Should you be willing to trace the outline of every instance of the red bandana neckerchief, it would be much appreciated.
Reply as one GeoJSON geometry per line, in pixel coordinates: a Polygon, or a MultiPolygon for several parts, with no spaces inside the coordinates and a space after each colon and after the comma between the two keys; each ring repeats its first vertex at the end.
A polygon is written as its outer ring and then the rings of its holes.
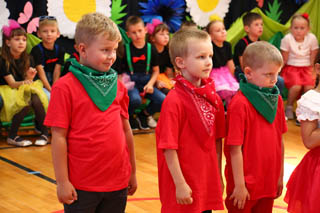
{"type": "Polygon", "coordinates": [[[182,97],[182,101],[187,108],[188,106],[188,111],[192,116],[198,115],[200,119],[193,119],[194,126],[199,130],[199,127],[202,126],[204,127],[205,131],[209,136],[213,136],[215,132],[214,130],[215,126],[215,114],[219,109],[219,98],[217,94],[216,94],[214,82],[211,78],[201,80],[201,86],[198,88],[193,85],[188,81],[180,75],[178,75],[175,80],[176,80],[175,86],[176,90],[182,97]],[[191,99],[193,103],[194,108],[189,100],[191,99]]]}

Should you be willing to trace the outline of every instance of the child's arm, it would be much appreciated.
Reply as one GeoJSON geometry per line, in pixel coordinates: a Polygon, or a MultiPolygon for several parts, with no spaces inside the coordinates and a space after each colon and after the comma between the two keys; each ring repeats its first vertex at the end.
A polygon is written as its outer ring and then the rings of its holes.
{"type": "Polygon", "coordinates": [[[165,151],[164,149],[164,154],[168,168],[173,179],[176,189],[176,199],[178,204],[192,204],[193,200],[191,196],[192,195],[192,191],[188,184],[186,182],[182,173],[177,153],[177,151],[172,149],[166,149],[165,151]]]}
{"type": "Polygon", "coordinates": [[[289,53],[290,52],[281,50],[281,52],[283,59],[283,63],[284,65],[287,64],[288,57],[289,53]]]}
{"type": "Polygon", "coordinates": [[[154,89],[154,85],[156,81],[160,71],[159,70],[159,66],[155,66],[151,69],[153,70],[152,75],[150,79],[146,85],[144,87],[144,91],[147,93],[152,94],[154,89]]]}
{"type": "Polygon", "coordinates": [[[243,61],[242,58],[243,60],[242,55],[238,57],[240,66],[243,71],[244,69],[243,65],[243,61]]]}
{"type": "Polygon", "coordinates": [[[43,65],[39,64],[41,65],[37,65],[36,68],[38,72],[38,75],[44,86],[44,88],[45,88],[49,91],[51,92],[51,87],[48,81],[44,70],[43,65]]]}
{"type": "Polygon", "coordinates": [[[227,61],[227,66],[229,69],[229,70],[234,77],[235,65],[233,61],[233,59],[231,59],[227,61]]]}
{"type": "Polygon", "coordinates": [[[316,55],[317,57],[318,51],[320,49],[314,49],[316,50],[312,50],[311,53],[310,58],[310,62],[311,66],[314,66],[316,55]]]}
{"type": "Polygon", "coordinates": [[[25,78],[25,80],[33,81],[34,78],[37,73],[36,69],[31,67],[26,71],[25,78]]]}
{"type": "Polygon", "coordinates": [[[308,121],[310,120],[302,120],[301,123],[301,134],[303,142],[306,148],[311,149],[320,146],[320,128],[318,128],[318,120],[308,121]]]}
{"type": "Polygon", "coordinates": [[[52,127],[52,146],[51,144],[52,152],[52,160],[53,162],[56,179],[57,185],[57,194],[58,198],[61,203],[70,204],[77,200],[77,193],[74,187],[69,180],[68,170],[67,157],[67,143],[66,139],[67,133],[67,129],[56,127],[52,127]]]}
{"type": "Polygon", "coordinates": [[[282,193],[283,189],[283,184],[284,168],[284,148],[283,137],[281,140],[281,155],[282,153],[281,160],[281,167],[280,176],[278,181],[278,185],[277,187],[278,189],[276,198],[280,197],[282,193]]]}
{"type": "Polygon", "coordinates": [[[132,132],[128,119],[126,119],[122,117],[123,128],[125,135],[128,148],[130,156],[130,161],[132,169],[128,187],[128,195],[133,195],[135,192],[137,188],[136,169],[135,157],[134,144],[132,132]]]}
{"type": "Polygon", "coordinates": [[[222,168],[222,139],[220,138],[218,139],[216,139],[216,151],[217,157],[218,167],[220,175],[221,184],[222,192],[224,191],[224,184],[223,180],[222,171],[221,172],[222,168]]]}
{"type": "Polygon", "coordinates": [[[61,72],[61,65],[59,64],[55,64],[55,67],[53,73],[53,84],[60,78],[61,72]]]}
{"type": "Polygon", "coordinates": [[[243,209],[245,205],[246,199],[250,200],[250,195],[245,185],[244,174],[243,167],[243,163],[242,146],[238,145],[230,145],[230,151],[232,170],[235,187],[233,192],[231,196],[230,195],[230,200],[234,199],[233,204],[233,205],[238,207],[239,209],[243,209]]]}
{"type": "Polygon", "coordinates": [[[11,74],[9,75],[4,76],[5,81],[6,81],[11,88],[17,88],[22,85],[25,84],[30,84],[32,83],[32,79],[31,81],[29,80],[19,81],[15,81],[14,77],[11,74]]]}

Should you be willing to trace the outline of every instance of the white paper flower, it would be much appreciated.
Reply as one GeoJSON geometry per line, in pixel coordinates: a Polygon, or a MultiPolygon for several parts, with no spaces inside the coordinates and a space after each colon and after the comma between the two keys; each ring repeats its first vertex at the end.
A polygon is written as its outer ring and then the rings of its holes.
{"type": "Polygon", "coordinates": [[[80,19],[83,15],[92,12],[99,12],[106,15],[107,17],[111,17],[111,0],[48,0],[47,6],[48,8],[48,12],[49,16],[55,16],[58,22],[59,28],[61,34],[70,38],[74,38],[76,24],[80,19]]]}
{"type": "MultiPolygon", "coordinates": [[[[8,20],[10,13],[8,9],[6,7],[6,2],[4,1],[0,1],[0,28],[1,30],[4,25],[8,25],[8,20]]],[[[2,31],[0,34],[0,46],[2,46],[2,31]]]]}
{"type": "Polygon", "coordinates": [[[231,1],[232,0],[186,0],[187,6],[187,7],[190,11],[190,15],[191,15],[193,21],[198,25],[202,27],[205,27],[210,21],[210,17],[219,17],[222,19],[224,18],[229,9],[229,5],[231,1]]]}

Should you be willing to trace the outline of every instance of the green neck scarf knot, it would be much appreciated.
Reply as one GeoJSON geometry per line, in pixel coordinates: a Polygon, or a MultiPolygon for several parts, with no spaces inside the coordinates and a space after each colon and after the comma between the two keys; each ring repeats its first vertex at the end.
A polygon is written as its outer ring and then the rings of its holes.
{"type": "Polygon", "coordinates": [[[240,86],[240,90],[254,107],[269,123],[273,123],[274,120],[277,112],[279,93],[280,95],[279,89],[275,86],[271,88],[262,88],[247,82],[246,76],[242,75],[241,74],[240,86]]]}
{"type": "Polygon", "coordinates": [[[69,69],[81,83],[84,87],[86,91],[90,98],[98,108],[102,111],[106,111],[112,103],[116,97],[117,93],[117,72],[112,69],[106,72],[100,72],[88,67],[78,63],[75,58],[70,59],[71,65],[69,69]]]}

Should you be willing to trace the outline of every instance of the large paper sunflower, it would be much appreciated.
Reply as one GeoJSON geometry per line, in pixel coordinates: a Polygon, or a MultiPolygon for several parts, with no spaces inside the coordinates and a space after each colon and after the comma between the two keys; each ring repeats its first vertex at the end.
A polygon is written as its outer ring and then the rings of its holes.
{"type": "Polygon", "coordinates": [[[76,24],[80,19],[83,15],[92,12],[99,12],[109,17],[111,16],[111,10],[110,6],[111,4],[111,0],[56,0],[54,1],[48,1],[48,12],[50,16],[54,16],[58,19],[59,29],[61,34],[70,37],[68,38],[73,38],[74,36],[76,24]]]}
{"type": "MultiPolygon", "coordinates": [[[[6,2],[4,1],[0,1],[0,31],[4,25],[8,25],[8,20],[10,13],[8,9],[6,7],[6,2]]],[[[0,34],[0,46],[2,46],[2,31],[0,34]]]]}
{"type": "Polygon", "coordinates": [[[231,0],[186,0],[187,4],[187,7],[194,22],[198,25],[202,27],[204,27],[209,23],[212,18],[213,17],[221,19],[223,19],[228,11],[231,0]]]}
{"type": "Polygon", "coordinates": [[[152,19],[156,18],[159,19],[165,23],[169,26],[171,32],[173,32],[179,29],[181,24],[183,15],[185,10],[185,1],[183,0],[150,0],[146,3],[141,3],[140,1],[139,5],[144,9],[139,10],[144,14],[140,17],[145,21],[143,22],[151,23],[152,19]]]}

